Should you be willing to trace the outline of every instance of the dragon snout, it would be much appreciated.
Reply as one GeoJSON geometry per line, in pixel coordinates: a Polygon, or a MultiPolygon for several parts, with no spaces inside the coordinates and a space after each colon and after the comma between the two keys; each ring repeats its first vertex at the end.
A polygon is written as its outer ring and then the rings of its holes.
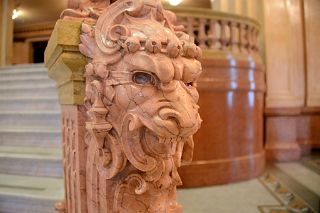
{"type": "Polygon", "coordinates": [[[169,108],[164,108],[159,111],[159,116],[162,120],[166,121],[170,121],[176,123],[181,132],[185,132],[188,129],[194,129],[194,128],[198,129],[199,125],[198,124],[199,117],[198,112],[197,110],[188,110],[187,112],[187,109],[183,110],[177,110],[169,108]]]}

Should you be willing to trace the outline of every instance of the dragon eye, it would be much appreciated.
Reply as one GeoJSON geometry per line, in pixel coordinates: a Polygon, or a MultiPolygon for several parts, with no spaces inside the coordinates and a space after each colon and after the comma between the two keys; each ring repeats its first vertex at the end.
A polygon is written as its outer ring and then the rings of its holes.
{"type": "Polygon", "coordinates": [[[184,84],[187,86],[188,87],[193,87],[193,82],[189,82],[184,84]]]}
{"type": "Polygon", "coordinates": [[[138,72],[134,73],[132,78],[133,82],[137,83],[135,84],[144,85],[155,85],[156,81],[155,77],[151,74],[143,72],[138,72]]]}
{"type": "Polygon", "coordinates": [[[184,83],[188,88],[196,88],[197,86],[197,82],[195,81],[192,82],[184,83]]]}

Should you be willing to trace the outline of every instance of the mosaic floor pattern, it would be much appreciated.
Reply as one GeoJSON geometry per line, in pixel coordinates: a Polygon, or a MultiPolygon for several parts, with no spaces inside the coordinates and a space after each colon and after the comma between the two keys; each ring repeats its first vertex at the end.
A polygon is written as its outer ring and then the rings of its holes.
{"type": "Polygon", "coordinates": [[[283,163],[272,163],[268,164],[265,174],[259,178],[243,182],[219,186],[190,189],[178,189],[178,200],[184,207],[184,213],[209,213],[213,212],[224,213],[315,213],[320,212],[319,203],[320,205],[320,155],[316,155],[311,157],[306,158],[299,162],[283,163]]]}

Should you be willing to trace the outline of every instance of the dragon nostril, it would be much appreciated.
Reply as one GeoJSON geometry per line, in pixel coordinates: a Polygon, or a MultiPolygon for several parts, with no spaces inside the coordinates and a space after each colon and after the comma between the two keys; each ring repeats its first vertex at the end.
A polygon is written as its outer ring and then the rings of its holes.
{"type": "Polygon", "coordinates": [[[181,126],[181,122],[179,120],[179,114],[174,110],[168,108],[164,108],[159,111],[159,116],[164,120],[171,121],[180,126],[181,126]]]}
{"type": "Polygon", "coordinates": [[[178,124],[180,127],[180,122],[179,121],[176,117],[170,116],[166,119],[169,120],[171,120],[178,124]]]}

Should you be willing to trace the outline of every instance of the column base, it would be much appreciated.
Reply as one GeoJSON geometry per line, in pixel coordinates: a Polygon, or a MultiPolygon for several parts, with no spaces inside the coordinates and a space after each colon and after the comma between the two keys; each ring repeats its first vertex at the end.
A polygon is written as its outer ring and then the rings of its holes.
{"type": "Polygon", "coordinates": [[[281,145],[276,145],[274,146],[270,145],[266,145],[265,149],[266,155],[267,160],[274,161],[295,161],[300,159],[301,157],[301,149],[297,143],[295,142],[291,142],[283,143],[282,141],[281,145]]]}
{"type": "Polygon", "coordinates": [[[181,177],[183,183],[182,188],[199,187],[222,184],[246,180],[257,177],[263,173],[265,168],[265,154],[263,150],[262,152],[252,155],[245,156],[227,159],[221,159],[206,161],[194,161],[189,165],[183,166],[179,169],[179,173],[181,177]]]}

